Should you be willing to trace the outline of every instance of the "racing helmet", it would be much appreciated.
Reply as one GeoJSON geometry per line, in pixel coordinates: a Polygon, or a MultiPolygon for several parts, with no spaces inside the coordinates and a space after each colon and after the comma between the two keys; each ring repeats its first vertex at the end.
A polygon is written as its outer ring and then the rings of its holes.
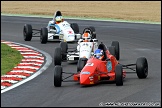
{"type": "Polygon", "coordinates": [[[63,20],[62,16],[56,16],[55,20],[56,24],[57,24],[63,21],[63,20]]]}
{"type": "Polygon", "coordinates": [[[90,34],[87,32],[85,32],[82,36],[84,42],[88,42],[88,41],[90,38],[90,34]]]}
{"type": "Polygon", "coordinates": [[[94,57],[101,60],[104,58],[103,50],[99,49],[96,49],[94,53],[94,57]]]}

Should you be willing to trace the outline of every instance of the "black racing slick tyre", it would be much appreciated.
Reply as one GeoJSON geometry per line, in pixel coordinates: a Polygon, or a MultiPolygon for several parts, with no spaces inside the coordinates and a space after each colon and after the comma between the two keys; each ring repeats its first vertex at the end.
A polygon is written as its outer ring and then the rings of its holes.
{"type": "Polygon", "coordinates": [[[32,37],[32,26],[29,24],[25,24],[23,30],[24,40],[27,41],[31,41],[32,37]]]}
{"type": "Polygon", "coordinates": [[[114,46],[110,46],[109,49],[110,54],[116,57],[115,52],[115,47],[114,46]]]}
{"type": "Polygon", "coordinates": [[[122,65],[121,64],[117,64],[115,68],[115,78],[116,86],[122,86],[123,84],[123,72],[122,65]]]}
{"type": "Polygon", "coordinates": [[[61,49],[60,47],[57,47],[54,52],[54,65],[61,65],[62,58],[61,49]]]}
{"type": "Polygon", "coordinates": [[[74,33],[78,34],[79,32],[79,27],[77,23],[71,23],[70,25],[74,32],[74,33]]]}
{"type": "Polygon", "coordinates": [[[77,67],[77,72],[80,72],[86,64],[88,59],[86,58],[81,58],[78,60],[77,67]]]}
{"type": "Polygon", "coordinates": [[[91,29],[92,33],[92,39],[96,38],[96,32],[95,27],[91,26],[88,27],[91,29]]]}
{"type": "Polygon", "coordinates": [[[57,65],[54,67],[54,86],[57,87],[61,87],[62,81],[62,67],[57,65]]]}
{"type": "Polygon", "coordinates": [[[137,59],[136,64],[136,72],[139,79],[142,79],[147,77],[148,75],[148,63],[146,58],[145,57],[141,57],[137,59]]]}
{"type": "Polygon", "coordinates": [[[111,45],[111,46],[115,46],[115,51],[116,59],[119,60],[120,58],[120,51],[119,42],[117,41],[113,41],[111,45]]]}
{"type": "Polygon", "coordinates": [[[41,28],[40,38],[40,42],[43,44],[46,44],[47,43],[48,35],[48,29],[46,28],[41,28]]]}
{"type": "Polygon", "coordinates": [[[66,60],[67,58],[67,54],[68,46],[67,42],[60,42],[60,45],[59,46],[61,47],[62,55],[62,60],[66,60]]]}

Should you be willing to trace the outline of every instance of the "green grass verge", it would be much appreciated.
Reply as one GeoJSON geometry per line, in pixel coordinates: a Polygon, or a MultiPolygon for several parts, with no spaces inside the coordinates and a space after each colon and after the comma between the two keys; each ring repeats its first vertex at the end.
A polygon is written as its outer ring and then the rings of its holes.
{"type": "Polygon", "coordinates": [[[2,43],[1,44],[1,75],[3,75],[10,71],[16,66],[20,63],[23,57],[20,53],[20,52],[15,49],[12,48],[6,44],[2,43]]]}

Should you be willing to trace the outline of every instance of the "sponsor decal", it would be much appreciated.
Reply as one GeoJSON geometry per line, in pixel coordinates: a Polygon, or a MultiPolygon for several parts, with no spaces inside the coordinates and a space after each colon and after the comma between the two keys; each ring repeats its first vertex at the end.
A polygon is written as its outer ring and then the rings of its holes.
{"type": "Polygon", "coordinates": [[[68,31],[68,34],[72,34],[72,31],[68,31]]]}
{"type": "Polygon", "coordinates": [[[68,35],[68,37],[74,37],[74,35],[68,35]]]}
{"type": "Polygon", "coordinates": [[[108,61],[106,67],[107,65],[107,69],[109,73],[112,69],[112,65],[111,61],[108,61]]]}
{"type": "Polygon", "coordinates": [[[81,50],[81,52],[89,52],[89,50],[81,50]]]}
{"type": "Polygon", "coordinates": [[[94,82],[90,82],[90,84],[94,84],[94,82]]]}
{"type": "Polygon", "coordinates": [[[91,82],[93,80],[93,76],[91,76],[89,78],[91,82]]]}
{"type": "Polygon", "coordinates": [[[95,64],[91,63],[88,63],[84,66],[93,66],[95,64]]]}
{"type": "Polygon", "coordinates": [[[98,80],[100,80],[100,76],[98,76],[98,80]]]}
{"type": "Polygon", "coordinates": [[[90,72],[81,72],[81,74],[90,74],[90,72]]]}
{"type": "Polygon", "coordinates": [[[88,48],[88,44],[87,43],[83,43],[85,44],[82,44],[82,46],[87,46],[88,48]]]}

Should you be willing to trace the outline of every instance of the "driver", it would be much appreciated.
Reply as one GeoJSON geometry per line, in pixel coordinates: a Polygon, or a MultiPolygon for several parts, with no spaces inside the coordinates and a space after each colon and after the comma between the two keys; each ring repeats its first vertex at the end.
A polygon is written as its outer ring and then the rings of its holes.
{"type": "Polygon", "coordinates": [[[87,32],[83,33],[83,34],[81,39],[79,39],[78,44],[81,42],[90,42],[92,40],[91,37],[90,33],[87,32]]]}
{"type": "Polygon", "coordinates": [[[54,25],[55,27],[55,24],[59,24],[59,23],[64,21],[62,16],[61,15],[59,16],[54,17],[51,21],[49,21],[47,28],[48,28],[48,32],[50,32],[50,29],[55,29],[54,25]]]}
{"type": "Polygon", "coordinates": [[[104,57],[103,50],[99,49],[96,49],[94,53],[94,57],[98,59],[103,60],[104,57]]]}
{"type": "MultiPolygon", "coordinates": [[[[77,49],[79,52],[80,46],[79,44],[82,42],[94,42],[92,38],[91,40],[92,35],[88,32],[87,31],[83,33],[82,37],[78,40],[78,44],[77,49]]],[[[96,40],[97,40],[97,39],[96,38],[96,40]]],[[[93,48],[93,50],[94,50],[94,49],[93,48]]]]}

